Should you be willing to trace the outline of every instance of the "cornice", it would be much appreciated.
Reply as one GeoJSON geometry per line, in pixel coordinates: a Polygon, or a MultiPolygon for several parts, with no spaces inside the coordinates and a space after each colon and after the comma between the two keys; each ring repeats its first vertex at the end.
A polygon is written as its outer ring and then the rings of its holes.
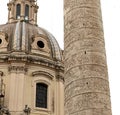
{"type": "MultiPolygon", "coordinates": [[[[62,72],[64,71],[64,67],[62,62],[57,62],[59,61],[48,59],[50,58],[45,58],[40,56],[30,55],[24,54],[26,53],[22,54],[23,53],[19,54],[16,53],[12,54],[0,54],[0,62],[5,63],[15,63],[13,62],[17,63],[22,62],[22,63],[26,63],[26,66],[28,64],[32,64],[45,66],[50,68],[55,69],[59,71],[63,71],[62,72]]],[[[14,68],[16,67],[11,67],[14,68]]]]}

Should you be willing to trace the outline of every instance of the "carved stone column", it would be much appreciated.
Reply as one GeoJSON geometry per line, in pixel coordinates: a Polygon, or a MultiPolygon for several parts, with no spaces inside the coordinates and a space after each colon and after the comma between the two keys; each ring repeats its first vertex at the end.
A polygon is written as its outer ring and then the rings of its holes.
{"type": "Polygon", "coordinates": [[[65,115],[111,115],[111,106],[109,88],[108,77],[106,59],[105,48],[102,21],[101,14],[100,1],[98,0],[65,0],[64,10],[65,16],[65,50],[64,54],[65,72],[65,115]]]}
{"type": "Polygon", "coordinates": [[[25,1],[22,1],[21,4],[21,20],[24,20],[25,18],[25,1]]]}

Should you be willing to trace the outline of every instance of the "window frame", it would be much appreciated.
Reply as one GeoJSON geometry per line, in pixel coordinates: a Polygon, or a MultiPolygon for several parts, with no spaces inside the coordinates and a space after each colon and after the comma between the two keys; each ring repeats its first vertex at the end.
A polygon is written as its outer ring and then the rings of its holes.
{"type": "Polygon", "coordinates": [[[29,20],[29,16],[30,16],[30,6],[28,4],[25,4],[25,10],[24,10],[25,19],[27,21],[29,20]],[[26,19],[26,16],[28,19],[26,19]],[[28,10],[27,12],[26,10],[28,10]],[[28,8],[28,9],[27,9],[28,8]]]}
{"type": "MultiPolygon", "coordinates": [[[[35,105],[37,108],[44,108],[44,109],[47,109],[48,108],[48,85],[44,83],[41,82],[36,83],[36,98],[35,98],[35,105]],[[46,98],[47,98],[45,102],[45,107],[42,107],[41,105],[40,106],[37,106],[37,87],[38,85],[44,86],[44,88],[46,88],[47,91],[46,92],[46,95],[45,94],[46,98]]],[[[42,91],[45,92],[43,90],[42,91]]],[[[39,87],[40,88],[40,87],[39,87]]],[[[40,90],[40,89],[39,90],[40,90]]]]}
{"type": "Polygon", "coordinates": [[[32,93],[32,97],[31,102],[32,100],[31,104],[32,102],[32,108],[36,111],[42,112],[46,114],[47,113],[51,112],[52,110],[51,104],[52,104],[53,95],[52,84],[54,76],[50,73],[42,70],[38,70],[40,71],[33,71],[32,74],[33,79],[32,82],[33,92],[32,93]],[[48,85],[48,93],[47,97],[48,95],[47,100],[47,108],[40,108],[35,106],[36,102],[35,104],[36,100],[35,101],[36,96],[36,84],[39,83],[43,83],[47,85],[48,85]]]}
{"type": "Polygon", "coordinates": [[[34,104],[34,110],[46,112],[50,112],[51,106],[50,108],[51,102],[51,84],[49,80],[47,79],[42,79],[42,76],[40,79],[40,75],[38,78],[37,76],[35,80],[34,81],[34,98],[33,103],[34,101],[33,106],[34,104]],[[47,108],[36,107],[36,84],[38,83],[42,83],[47,85],[48,87],[47,92],[48,90],[47,95],[47,108]]]}
{"type": "Polygon", "coordinates": [[[18,3],[16,5],[16,19],[19,19],[20,18],[21,14],[21,5],[22,4],[18,3]],[[19,13],[18,11],[19,9],[19,13]],[[17,17],[19,16],[19,18],[17,17]],[[18,8],[18,6],[19,6],[19,7],[18,8]],[[19,14],[19,15],[18,15],[18,14],[19,14]]]}

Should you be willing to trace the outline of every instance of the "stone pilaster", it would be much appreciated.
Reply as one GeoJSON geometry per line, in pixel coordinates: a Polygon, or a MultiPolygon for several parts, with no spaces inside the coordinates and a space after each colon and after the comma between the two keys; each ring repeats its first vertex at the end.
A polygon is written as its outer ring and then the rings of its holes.
{"type": "Polygon", "coordinates": [[[27,70],[24,63],[12,63],[9,68],[10,75],[9,73],[10,80],[10,84],[9,99],[9,109],[11,114],[14,115],[18,115],[23,113],[23,109],[25,105],[24,102],[24,95],[25,91],[24,93],[25,89],[24,91],[25,87],[25,74],[27,70]]]}
{"type": "Polygon", "coordinates": [[[11,3],[6,4],[8,5],[8,13],[9,11],[8,16],[8,22],[11,23],[14,19],[14,12],[15,14],[13,7],[14,9],[14,5],[15,4],[11,3]]]}
{"type": "Polygon", "coordinates": [[[58,115],[64,115],[64,77],[61,75],[57,75],[56,77],[56,81],[55,90],[56,88],[55,93],[55,101],[56,103],[55,110],[57,114],[58,115]]]}
{"type": "Polygon", "coordinates": [[[111,115],[111,106],[109,88],[107,69],[106,59],[105,48],[102,21],[101,14],[100,1],[98,0],[65,0],[64,10],[65,16],[65,49],[64,53],[65,73],[65,115],[111,115]]]}
{"type": "Polygon", "coordinates": [[[2,76],[3,78],[3,73],[4,72],[0,71],[0,97],[2,95],[3,91],[3,79],[2,76]]]}
{"type": "Polygon", "coordinates": [[[21,20],[24,20],[25,16],[25,1],[22,1],[21,4],[21,20]]]}

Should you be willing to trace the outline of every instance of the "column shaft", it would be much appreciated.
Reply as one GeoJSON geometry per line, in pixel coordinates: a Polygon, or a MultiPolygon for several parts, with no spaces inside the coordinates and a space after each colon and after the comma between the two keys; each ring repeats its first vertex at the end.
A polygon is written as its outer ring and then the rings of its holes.
{"type": "Polygon", "coordinates": [[[65,49],[64,53],[65,73],[65,115],[111,115],[111,108],[110,97],[109,88],[108,77],[106,59],[105,48],[103,30],[101,14],[100,1],[98,0],[65,0],[64,4],[65,24],[65,49]]]}

